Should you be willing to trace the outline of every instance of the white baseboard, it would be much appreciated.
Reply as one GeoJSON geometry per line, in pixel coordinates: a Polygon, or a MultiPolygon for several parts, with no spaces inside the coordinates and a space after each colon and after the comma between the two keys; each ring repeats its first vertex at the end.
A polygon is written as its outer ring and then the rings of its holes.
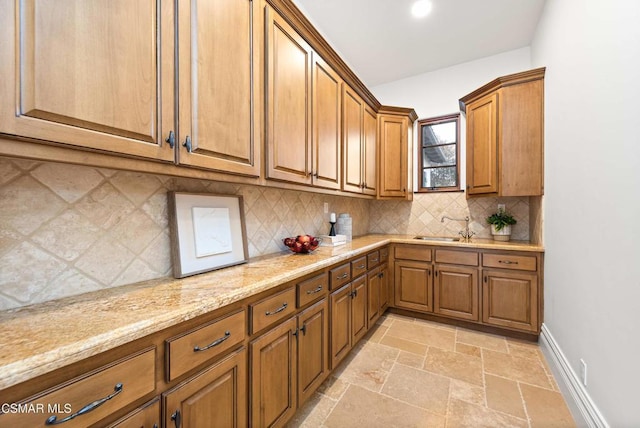
{"type": "Polygon", "coordinates": [[[554,375],[558,381],[561,390],[578,426],[580,427],[601,428],[609,428],[608,424],[593,402],[591,398],[574,371],[547,327],[544,323],[541,328],[540,343],[542,350],[549,362],[554,375]]]}

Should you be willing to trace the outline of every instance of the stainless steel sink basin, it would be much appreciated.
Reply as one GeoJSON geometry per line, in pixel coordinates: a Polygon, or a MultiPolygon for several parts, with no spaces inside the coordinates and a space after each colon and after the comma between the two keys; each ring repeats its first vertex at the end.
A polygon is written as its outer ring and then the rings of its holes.
{"type": "Polygon", "coordinates": [[[413,238],[416,239],[428,241],[432,241],[451,242],[456,242],[460,240],[460,238],[456,237],[448,237],[428,236],[417,236],[413,238]]]}

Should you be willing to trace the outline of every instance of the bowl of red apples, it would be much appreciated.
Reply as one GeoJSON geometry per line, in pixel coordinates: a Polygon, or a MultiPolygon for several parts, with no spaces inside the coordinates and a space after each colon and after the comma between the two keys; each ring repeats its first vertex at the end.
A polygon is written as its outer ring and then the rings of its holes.
{"type": "Polygon", "coordinates": [[[320,243],[319,239],[310,235],[297,235],[299,236],[284,238],[283,243],[292,251],[295,253],[310,253],[318,247],[320,243]]]}

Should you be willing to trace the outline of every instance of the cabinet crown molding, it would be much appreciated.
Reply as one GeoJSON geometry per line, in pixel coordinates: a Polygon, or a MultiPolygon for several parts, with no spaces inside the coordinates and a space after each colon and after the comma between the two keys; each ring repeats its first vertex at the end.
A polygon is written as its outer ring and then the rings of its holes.
{"type": "Polygon", "coordinates": [[[462,112],[465,112],[466,105],[487,94],[500,88],[523,83],[544,78],[546,69],[546,67],[542,67],[526,71],[499,77],[477,89],[465,96],[459,99],[459,105],[462,112]]]}
{"type": "Polygon", "coordinates": [[[390,106],[383,106],[385,105],[379,107],[378,113],[380,114],[405,116],[409,118],[411,122],[415,122],[418,118],[417,114],[413,108],[409,108],[390,106]]]}

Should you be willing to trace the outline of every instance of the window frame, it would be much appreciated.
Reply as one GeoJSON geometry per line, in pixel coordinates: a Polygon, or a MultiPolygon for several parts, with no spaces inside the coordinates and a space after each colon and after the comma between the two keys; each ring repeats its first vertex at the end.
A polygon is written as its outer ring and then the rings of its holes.
{"type": "MultiPolygon", "coordinates": [[[[417,149],[418,153],[417,182],[415,193],[459,192],[462,192],[461,186],[460,165],[460,113],[454,113],[435,117],[421,119],[417,121],[418,139],[417,149]],[[435,125],[450,122],[456,122],[456,166],[456,185],[444,187],[423,187],[422,184],[423,171],[426,169],[445,168],[446,167],[424,167],[423,158],[423,136],[422,127],[435,125]]],[[[446,166],[447,169],[452,166],[446,166]]]]}

